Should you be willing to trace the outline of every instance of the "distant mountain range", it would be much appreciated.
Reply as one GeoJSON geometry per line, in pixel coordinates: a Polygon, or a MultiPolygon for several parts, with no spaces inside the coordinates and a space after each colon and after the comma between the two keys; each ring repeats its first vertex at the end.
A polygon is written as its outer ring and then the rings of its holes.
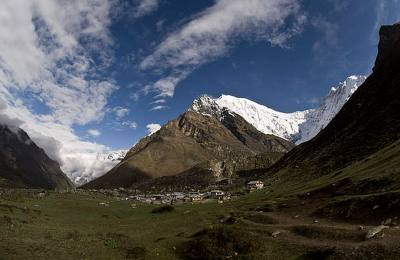
{"type": "Polygon", "coordinates": [[[227,95],[223,95],[219,98],[215,98],[205,95],[194,101],[191,110],[207,115],[217,116],[217,118],[223,109],[227,109],[241,116],[258,130],[266,134],[271,134],[285,139],[294,143],[299,144],[309,140],[315,136],[330,122],[360,85],[365,81],[366,76],[358,76],[352,75],[342,82],[336,87],[332,88],[328,95],[324,98],[318,108],[290,113],[283,113],[274,110],[250,100],[227,95]]]}
{"type": "Polygon", "coordinates": [[[265,168],[271,165],[285,153],[293,148],[293,144],[279,137],[263,134],[241,117],[231,111],[222,109],[218,118],[191,111],[187,111],[176,119],[167,123],[157,132],[143,139],[129,151],[123,160],[107,174],[84,185],[83,188],[101,188],[130,187],[142,183],[151,183],[158,178],[170,178],[164,182],[177,184],[204,185],[232,176],[236,171],[258,168],[265,168]]]}
{"type": "MultiPolygon", "coordinates": [[[[363,76],[351,76],[331,90],[318,108],[290,113],[281,113],[247,99],[224,95],[216,99],[205,95],[195,100],[190,108],[178,119],[182,124],[175,124],[176,128],[172,132],[185,132],[187,125],[200,129],[204,133],[218,139],[219,147],[225,149],[229,146],[229,154],[223,152],[216,155],[213,146],[207,147],[210,143],[205,144],[197,140],[198,136],[193,135],[190,141],[200,145],[202,149],[186,151],[172,160],[177,162],[189,153],[199,153],[193,156],[197,159],[177,164],[173,163],[169,168],[165,166],[173,156],[167,156],[159,162],[161,169],[153,167],[158,173],[149,173],[146,167],[142,180],[168,176],[185,176],[185,180],[193,171],[202,172],[206,169],[211,177],[207,180],[213,179],[217,180],[231,175],[234,171],[254,169],[265,169],[293,147],[292,143],[301,143],[310,139],[326,126],[367,77],[363,76]],[[218,130],[212,134],[210,129],[201,121],[209,121],[218,126],[218,130]],[[231,142],[215,136],[219,134],[230,137],[231,142]],[[219,132],[222,128],[225,133],[219,132]],[[225,166],[215,166],[220,164],[225,166]]],[[[147,153],[149,149],[135,153],[131,152],[148,140],[151,144],[171,133],[171,121],[163,127],[168,128],[169,132],[164,130],[151,137],[146,137],[133,148],[129,152],[125,150],[120,150],[98,155],[98,160],[109,169],[116,166],[111,172],[121,169],[121,165],[126,165],[128,161],[138,160],[140,154],[147,153]]],[[[21,173],[22,179],[18,179],[3,173],[5,179],[15,178],[12,182],[22,186],[50,188],[70,187],[71,183],[59,185],[58,181],[38,181],[38,183],[31,182],[21,173]]],[[[182,146],[177,134],[174,139],[169,139],[167,146],[182,146]]],[[[139,164],[143,164],[156,162],[151,154],[139,164]]],[[[92,179],[80,178],[76,183],[81,184],[88,183],[92,179]]],[[[55,176],[65,176],[61,171],[55,170],[55,176]]],[[[166,147],[158,147],[157,155],[166,147]]],[[[39,159],[48,162],[48,157],[39,159]]],[[[5,127],[2,133],[5,139],[5,127]]],[[[121,185],[118,181],[114,186],[121,185]]],[[[130,185],[136,181],[126,183],[130,185]]],[[[129,172],[130,168],[124,171],[129,172]]]]}
{"type": "Polygon", "coordinates": [[[290,113],[284,113],[276,111],[247,99],[224,95],[217,99],[204,95],[194,101],[191,107],[178,118],[167,123],[157,132],[143,139],[126,154],[125,159],[118,163],[109,173],[83,186],[89,188],[109,188],[122,186],[127,187],[141,183],[148,183],[148,186],[166,183],[185,183],[189,185],[195,185],[200,182],[208,183],[232,176],[236,172],[266,169],[293,147],[293,143],[302,143],[317,135],[330,121],[365,80],[366,76],[350,76],[331,91],[318,108],[290,113]]]}
{"type": "MultiPolygon", "coordinates": [[[[294,143],[299,144],[309,140],[320,132],[332,119],[336,115],[351,96],[365,80],[367,76],[354,75],[347,78],[337,86],[332,88],[328,95],[322,101],[318,108],[290,113],[285,113],[279,112],[245,98],[240,98],[228,95],[223,95],[219,98],[213,98],[207,95],[204,95],[195,100],[189,110],[195,112],[200,113],[207,116],[211,116],[223,122],[223,116],[229,111],[240,116],[259,131],[265,134],[280,137],[294,143]]],[[[109,161],[117,165],[125,156],[128,151],[120,150],[109,154],[99,155],[99,160],[104,161],[109,161]]],[[[81,180],[81,185],[89,180],[81,180]]]]}

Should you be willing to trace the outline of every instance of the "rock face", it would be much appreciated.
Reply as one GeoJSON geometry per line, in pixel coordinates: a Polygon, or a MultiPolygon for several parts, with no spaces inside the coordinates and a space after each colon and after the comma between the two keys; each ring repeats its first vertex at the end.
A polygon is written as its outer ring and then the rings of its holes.
{"type": "MultiPolygon", "coordinates": [[[[167,176],[190,175],[194,172],[202,174],[206,171],[216,180],[230,176],[239,170],[246,169],[249,165],[253,166],[267,167],[292,148],[293,144],[281,138],[261,133],[239,116],[229,111],[222,111],[219,118],[191,111],[188,111],[165,125],[157,132],[143,139],[128,152],[123,161],[105,175],[83,186],[85,188],[96,188],[129,187],[136,183],[167,176]]],[[[195,182],[194,178],[190,179],[195,182]]]]}
{"type": "Polygon", "coordinates": [[[380,233],[385,229],[389,228],[388,226],[380,225],[381,226],[373,227],[367,231],[365,236],[365,240],[368,240],[373,238],[380,233]]]}
{"type": "Polygon", "coordinates": [[[12,187],[38,188],[64,190],[72,189],[73,185],[61,170],[59,164],[48,157],[43,150],[36,145],[22,129],[15,129],[11,130],[8,126],[0,125],[0,178],[5,186],[12,187]]]}
{"type": "Polygon", "coordinates": [[[322,101],[319,107],[312,109],[290,113],[285,113],[279,112],[244,98],[239,98],[228,95],[223,95],[219,98],[215,99],[206,95],[195,100],[191,109],[204,115],[221,116],[222,111],[227,109],[241,116],[258,130],[266,134],[271,134],[299,144],[309,140],[318,134],[331,121],[361,84],[365,81],[366,77],[352,75],[331,90],[327,96],[322,101]]]}
{"type": "MultiPolygon", "coordinates": [[[[314,139],[295,148],[277,163],[269,173],[273,173],[282,182],[289,179],[298,179],[303,181],[332,173],[362,160],[373,154],[383,151],[385,147],[390,150],[385,152],[387,155],[391,151],[396,151],[400,135],[400,24],[390,26],[383,26],[380,31],[380,42],[375,66],[373,72],[352,96],[333,120],[314,139]]],[[[392,164],[399,161],[399,155],[393,153],[379,164],[381,166],[376,169],[375,176],[381,171],[391,181],[395,179],[397,170],[393,165],[383,164],[390,161],[392,164]]],[[[363,169],[360,174],[373,166],[363,169]]],[[[354,171],[349,173],[354,174],[354,171]]]]}

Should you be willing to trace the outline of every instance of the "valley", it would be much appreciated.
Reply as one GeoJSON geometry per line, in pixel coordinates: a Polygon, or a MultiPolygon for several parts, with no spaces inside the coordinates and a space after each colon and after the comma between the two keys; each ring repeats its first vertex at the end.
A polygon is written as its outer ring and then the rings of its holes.
{"type": "MultiPolygon", "coordinates": [[[[370,201],[363,196],[336,196],[334,200],[366,200],[362,208],[379,214],[367,219],[363,218],[367,212],[352,211],[351,218],[342,219],[334,214],[350,210],[353,206],[344,204],[334,208],[330,206],[333,198],[322,193],[307,192],[289,196],[273,195],[267,189],[261,192],[256,192],[222,203],[189,204],[174,205],[170,211],[160,211],[160,205],[151,205],[138,202],[132,207],[132,202],[100,194],[61,193],[47,192],[45,196],[38,197],[39,192],[13,191],[7,192],[1,191],[0,210],[2,217],[0,250],[2,257],[8,259],[31,258],[36,259],[51,258],[56,254],[58,259],[82,258],[95,259],[210,259],[214,257],[252,259],[347,259],[351,255],[352,259],[396,259],[400,249],[397,242],[400,237],[400,230],[397,225],[397,218],[388,221],[385,211],[382,201],[373,200],[373,194],[370,201]],[[369,232],[378,226],[385,222],[385,229],[369,239],[365,238],[369,232]],[[372,210],[377,204],[380,208],[372,210]],[[101,205],[106,201],[108,206],[101,205]]],[[[399,197],[400,193],[379,194],[392,200],[399,197]]]]}
{"type": "MultiPolygon", "coordinates": [[[[351,76],[330,91],[316,108],[289,113],[279,112],[247,99],[224,94],[219,98],[203,95],[193,101],[190,107],[161,126],[148,127],[150,132],[129,149],[99,154],[91,167],[108,166],[98,171],[81,173],[78,166],[68,174],[62,171],[63,158],[51,148],[59,143],[53,139],[45,146],[39,147],[22,128],[22,123],[5,113],[8,105],[0,103],[0,184],[0,259],[248,259],[400,259],[400,23],[381,26],[379,33],[379,44],[374,68],[369,76],[351,76]]],[[[119,107],[108,110],[121,120],[129,110],[119,107]]],[[[93,138],[103,135],[99,130],[91,129],[87,133],[93,138]]],[[[125,121],[123,125],[136,129],[136,123],[125,121]]],[[[161,106],[167,101],[159,99],[151,103],[161,106]]],[[[85,141],[87,147],[102,146],[85,141]]],[[[116,127],[113,136],[123,132],[116,127]]]]}

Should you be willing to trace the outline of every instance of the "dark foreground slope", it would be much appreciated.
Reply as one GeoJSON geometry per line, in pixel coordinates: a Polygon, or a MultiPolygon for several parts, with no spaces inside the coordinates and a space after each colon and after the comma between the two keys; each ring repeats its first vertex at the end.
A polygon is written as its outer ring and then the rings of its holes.
{"type": "Polygon", "coordinates": [[[6,126],[0,125],[0,185],[7,187],[17,187],[34,188],[55,189],[62,190],[71,189],[73,185],[61,170],[59,164],[48,157],[43,150],[36,145],[23,130],[19,129],[12,131],[6,126]]]}
{"type": "MultiPolygon", "coordinates": [[[[214,117],[206,116],[196,112],[188,111],[176,119],[169,122],[157,132],[143,139],[130,150],[122,162],[105,175],[83,186],[85,188],[96,188],[129,187],[135,183],[147,181],[162,177],[182,176],[182,181],[195,173],[195,178],[189,178],[194,186],[197,179],[212,179],[216,180],[232,176],[236,171],[249,168],[260,167],[267,168],[283,154],[290,150],[294,146],[289,142],[277,137],[261,133],[239,116],[234,114],[226,114],[226,122],[222,123],[214,117]]],[[[174,178],[174,182],[179,182],[178,178],[174,178]]]]}
{"type": "Polygon", "coordinates": [[[320,134],[310,141],[295,148],[277,163],[269,172],[268,182],[273,182],[282,189],[298,189],[305,186],[316,187],[329,184],[347,178],[347,186],[365,193],[369,190],[362,190],[359,185],[369,182],[373,186],[378,187],[382,190],[400,189],[400,174],[397,166],[400,159],[398,149],[400,134],[400,23],[392,26],[383,26],[380,31],[380,41],[378,49],[378,54],[373,72],[359,89],[353,95],[340,112],[320,134]],[[388,153],[388,149],[398,152],[388,153]],[[375,170],[371,172],[372,166],[375,170]]]}

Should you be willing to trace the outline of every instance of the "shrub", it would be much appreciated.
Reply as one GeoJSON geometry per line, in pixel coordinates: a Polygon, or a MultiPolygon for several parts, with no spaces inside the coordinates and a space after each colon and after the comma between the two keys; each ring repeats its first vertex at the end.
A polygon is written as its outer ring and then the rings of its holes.
{"type": "Polygon", "coordinates": [[[174,210],[174,207],[170,205],[166,205],[164,206],[158,207],[153,209],[152,212],[153,213],[158,213],[158,214],[170,212],[174,210]]]}
{"type": "Polygon", "coordinates": [[[222,259],[239,257],[243,257],[248,254],[257,250],[260,246],[259,239],[254,235],[246,231],[225,226],[219,227],[201,231],[194,235],[193,239],[184,245],[183,256],[186,259],[222,259]]]}
{"type": "Polygon", "coordinates": [[[147,254],[147,250],[143,247],[133,247],[135,248],[128,249],[127,252],[126,258],[129,259],[145,259],[147,254]]]}
{"type": "Polygon", "coordinates": [[[104,241],[105,246],[109,247],[110,248],[115,249],[119,247],[120,245],[119,241],[115,239],[109,238],[104,241]]]}

